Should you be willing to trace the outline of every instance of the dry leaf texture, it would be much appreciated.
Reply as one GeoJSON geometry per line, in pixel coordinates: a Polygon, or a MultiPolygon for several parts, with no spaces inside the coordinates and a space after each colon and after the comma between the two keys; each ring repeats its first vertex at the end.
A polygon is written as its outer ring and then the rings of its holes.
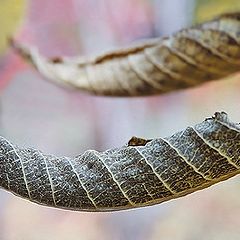
{"type": "Polygon", "coordinates": [[[239,173],[240,169],[239,151],[240,147],[240,126],[229,121],[227,115],[223,113],[216,113],[214,117],[207,119],[201,123],[175,134],[170,137],[139,141],[136,137],[130,140],[129,144],[122,147],[101,152],[89,150],[75,157],[56,157],[31,148],[22,148],[14,145],[4,138],[0,137],[0,185],[5,189],[17,195],[43,205],[72,210],[93,211],[110,211],[149,206],[180,197],[227,179],[239,173]]]}
{"type": "Polygon", "coordinates": [[[86,58],[69,58],[59,57],[52,59],[47,59],[39,54],[36,48],[33,48],[13,42],[14,48],[26,59],[32,63],[41,74],[54,83],[90,92],[97,95],[124,96],[141,96],[166,93],[199,85],[206,82],[223,78],[238,71],[240,66],[240,13],[227,14],[222,15],[217,18],[194,27],[182,30],[169,37],[149,40],[144,43],[124,49],[107,53],[101,56],[86,58]]]}

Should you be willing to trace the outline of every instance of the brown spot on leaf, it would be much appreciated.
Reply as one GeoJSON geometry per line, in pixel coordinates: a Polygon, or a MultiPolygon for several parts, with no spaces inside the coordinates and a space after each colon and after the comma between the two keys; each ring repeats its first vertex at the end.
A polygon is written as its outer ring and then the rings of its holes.
{"type": "Polygon", "coordinates": [[[60,57],[55,57],[50,59],[51,62],[56,64],[61,63],[63,63],[63,59],[60,57]]]}
{"type": "Polygon", "coordinates": [[[145,146],[147,143],[151,141],[151,139],[147,139],[139,138],[135,136],[133,136],[128,142],[128,146],[145,146]]]}

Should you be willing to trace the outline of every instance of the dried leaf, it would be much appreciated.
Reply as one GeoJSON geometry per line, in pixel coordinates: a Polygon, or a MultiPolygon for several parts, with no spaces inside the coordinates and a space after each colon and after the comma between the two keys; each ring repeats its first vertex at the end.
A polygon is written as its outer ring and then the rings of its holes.
{"type": "Polygon", "coordinates": [[[213,20],[194,27],[182,30],[169,37],[158,39],[149,40],[149,41],[132,47],[111,52],[100,56],[87,59],[83,58],[65,58],[59,57],[52,59],[47,59],[39,54],[35,48],[30,48],[17,43],[13,43],[14,48],[26,59],[32,63],[38,70],[43,75],[48,79],[57,84],[67,86],[86,91],[99,95],[124,96],[138,96],[145,95],[160,94],[196,86],[206,82],[223,78],[238,71],[240,66],[240,39],[239,35],[240,23],[240,12],[236,13],[224,14],[213,20]]]}
{"type": "Polygon", "coordinates": [[[240,126],[229,121],[226,113],[216,113],[214,117],[210,118],[195,126],[179,132],[167,138],[158,138],[136,146],[128,145],[122,147],[101,152],[90,150],[73,158],[53,156],[31,148],[22,148],[14,145],[2,137],[0,139],[0,186],[17,195],[43,205],[71,210],[90,211],[110,211],[141,207],[157,204],[166,201],[186,195],[232,177],[240,172],[239,148],[240,144],[240,126]]]}

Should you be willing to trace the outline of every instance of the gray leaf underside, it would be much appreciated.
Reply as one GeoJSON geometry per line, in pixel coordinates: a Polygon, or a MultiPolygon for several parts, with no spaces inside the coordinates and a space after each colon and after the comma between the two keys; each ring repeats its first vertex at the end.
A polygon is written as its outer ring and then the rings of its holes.
{"type": "Polygon", "coordinates": [[[43,56],[34,48],[13,42],[13,47],[17,50],[20,55],[33,64],[38,71],[50,81],[59,85],[71,87],[79,90],[83,90],[98,95],[123,96],[141,96],[157,94],[162,94],[177,90],[196,86],[209,81],[221,79],[239,71],[240,65],[240,12],[222,15],[215,19],[187,29],[182,30],[169,37],[149,40],[141,44],[136,44],[131,47],[110,52],[97,57],[87,58],[69,58],[59,57],[52,59],[48,59],[43,56]]]}
{"type": "Polygon", "coordinates": [[[122,147],[101,152],[89,150],[75,157],[56,157],[32,148],[24,148],[14,145],[4,138],[0,137],[0,183],[1,187],[17,195],[34,202],[48,206],[71,210],[88,211],[111,211],[142,207],[156,204],[186,195],[232,177],[240,172],[240,126],[229,121],[227,115],[223,113],[215,113],[215,116],[166,138],[159,138],[146,141],[144,145],[126,145],[122,147]]]}

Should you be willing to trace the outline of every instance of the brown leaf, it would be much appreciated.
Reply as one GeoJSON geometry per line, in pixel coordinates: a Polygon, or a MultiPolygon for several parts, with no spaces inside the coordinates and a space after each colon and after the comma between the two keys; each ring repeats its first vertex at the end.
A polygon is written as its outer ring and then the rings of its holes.
{"type": "Polygon", "coordinates": [[[240,13],[231,13],[222,15],[211,21],[178,32],[171,36],[163,38],[148,40],[147,42],[131,47],[110,52],[97,57],[87,58],[69,58],[59,57],[52,59],[47,59],[39,54],[35,48],[31,48],[15,42],[13,46],[23,58],[32,63],[41,74],[51,81],[57,84],[67,86],[86,91],[99,95],[122,96],[136,96],[160,94],[196,86],[206,82],[223,78],[238,71],[240,66],[240,38],[238,33],[240,26],[240,13]]]}

